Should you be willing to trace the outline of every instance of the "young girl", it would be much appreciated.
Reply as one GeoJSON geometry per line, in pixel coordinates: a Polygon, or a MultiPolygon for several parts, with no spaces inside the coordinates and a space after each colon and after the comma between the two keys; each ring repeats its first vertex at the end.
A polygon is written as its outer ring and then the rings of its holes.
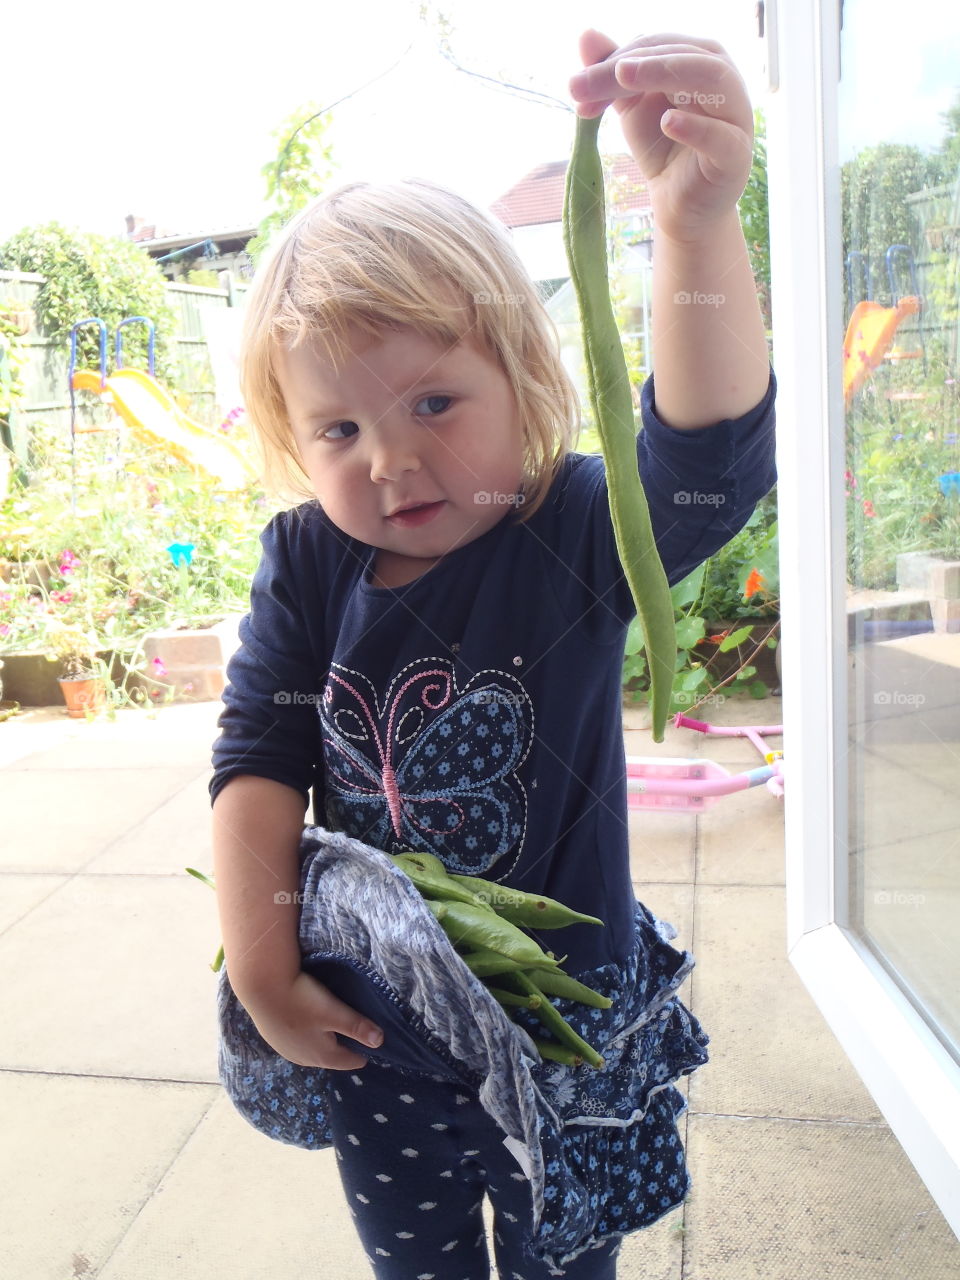
{"type": "MultiPolygon", "coordinates": [[[[452,870],[547,894],[605,922],[563,931],[564,970],[624,1001],[645,962],[650,915],[634,898],[630,879],[621,696],[623,646],[634,609],[615,546],[601,458],[574,452],[578,410],[549,319],[505,235],[457,196],[426,181],[352,185],[321,199],[290,223],[248,299],[242,368],[245,400],[276,478],[297,483],[310,500],[270,521],[225,696],[212,782],[217,893],[230,982],[264,1040],[290,1062],[322,1069],[341,1177],[355,1223],[378,1280],[476,1280],[489,1274],[480,1202],[491,1196],[500,1277],[614,1277],[621,1237],[681,1202],[688,1186],[674,1123],[684,1103],[670,1082],[705,1059],[698,1024],[675,999],[632,1038],[634,1071],[616,1115],[591,1091],[603,1072],[543,1065],[570,1078],[569,1158],[605,1167],[588,1244],[561,1268],[533,1258],[523,1247],[530,1206],[525,1180],[475,1096],[367,1061],[336,1035],[376,1047],[380,1030],[302,970],[297,927],[298,850],[312,788],[316,823],[387,852],[429,850],[452,870]],[[669,1039],[683,1025],[686,1058],[669,1039]]],[[[654,214],[654,373],[642,387],[638,460],[660,554],[672,585],[732,538],[774,482],[773,377],[736,204],[751,170],[752,114],[742,81],[722,48],[709,40],[658,34],[621,47],[593,30],[581,38],[583,69],[570,82],[579,114],[596,115],[612,102],[649,188],[654,214]]]]}

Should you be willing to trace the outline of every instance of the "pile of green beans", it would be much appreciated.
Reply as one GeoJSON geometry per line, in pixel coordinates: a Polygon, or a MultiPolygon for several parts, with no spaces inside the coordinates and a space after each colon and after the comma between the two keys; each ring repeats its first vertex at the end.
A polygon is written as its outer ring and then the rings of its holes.
{"type": "Polygon", "coordinates": [[[630,382],[609,292],[603,177],[597,141],[601,116],[590,119],[578,116],[573,150],[566,178],[563,212],[564,243],[580,311],[590,399],[601,442],[607,478],[609,503],[618,552],[642,626],[651,682],[650,699],[653,738],[662,743],[671,700],[677,653],[674,608],[669,585],[654,539],[649,512],[637,466],[636,435],[630,382]]]}
{"type": "MultiPolygon", "coordinates": [[[[388,857],[412,882],[465,963],[512,1018],[512,1010],[519,1007],[533,1012],[553,1036],[553,1041],[532,1037],[541,1057],[573,1066],[586,1064],[599,1069],[605,1064],[601,1056],[571,1028],[548,997],[563,997],[597,1008],[610,1008],[612,1001],[563,972],[553,952],[546,952],[521,927],[555,929],[578,923],[604,924],[599,918],[579,913],[546,896],[526,893],[480,878],[450,874],[441,860],[428,853],[409,852],[388,857]]],[[[189,866],[187,872],[214,889],[213,879],[189,866]]],[[[211,967],[217,973],[223,965],[224,951],[222,944],[211,967]]]]}
{"type": "Polygon", "coordinates": [[[611,1000],[564,973],[552,952],[546,952],[523,928],[553,929],[579,923],[604,925],[600,919],[572,910],[556,900],[478,878],[449,873],[441,860],[428,853],[410,852],[390,856],[395,865],[408,876],[464,961],[511,1017],[518,1007],[533,1012],[554,1039],[532,1038],[542,1057],[573,1066],[587,1064],[600,1070],[605,1062],[598,1052],[572,1029],[548,997],[564,997],[597,1008],[610,1008],[611,1000]]]}

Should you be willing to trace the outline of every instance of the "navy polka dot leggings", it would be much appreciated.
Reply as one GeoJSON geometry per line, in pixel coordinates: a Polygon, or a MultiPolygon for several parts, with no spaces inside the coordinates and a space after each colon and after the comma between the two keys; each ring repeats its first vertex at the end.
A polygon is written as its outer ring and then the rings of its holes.
{"type": "Polygon", "coordinates": [[[489,1280],[490,1268],[482,1210],[483,1195],[489,1195],[494,1217],[494,1250],[499,1280],[539,1280],[550,1275],[575,1280],[615,1280],[619,1237],[581,1254],[559,1271],[523,1252],[523,1238],[531,1226],[530,1184],[503,1141],[503,1133],[483,1108],[476,1094],[456,1084],[408,1076],[370,1062],[358,1072],[329,1072],[330,1122],[341,1180],[354,1223],[377,1280],[489,1280]]]}

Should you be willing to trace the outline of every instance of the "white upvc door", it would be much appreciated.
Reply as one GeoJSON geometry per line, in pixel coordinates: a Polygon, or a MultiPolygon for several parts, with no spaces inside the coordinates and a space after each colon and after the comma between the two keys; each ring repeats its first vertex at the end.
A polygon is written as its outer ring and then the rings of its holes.
{"type": "Polygon", "coordinates": [[[790,959],[955,1233],[960,1234],[960,489],[958,331],[960,228],[960,144],[940,114],[960,99],[960,6],[937,0],[766,0],[768,138],[774,355],[779,384],[778,444],[785,747],[787,942],[790,959]],[[892,327],[890,352],[882,359],[884,323],[892,327]]]}

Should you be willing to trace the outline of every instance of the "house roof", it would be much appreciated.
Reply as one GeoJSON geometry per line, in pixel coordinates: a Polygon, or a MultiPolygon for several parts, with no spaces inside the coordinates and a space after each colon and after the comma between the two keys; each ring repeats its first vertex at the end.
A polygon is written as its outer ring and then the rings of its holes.
{"type": "Polygon", "coordinates": [[[157,228],[153,226],[145,226],[136,230],[129,238],[148,250],[171,250],[210,240],[217,242],[226,242],[239,241],[244,244],[256,235],[256,227],[227,228],[219,230],[199,232],[190,234],[157,234],[157,228]]]}
{"type": "MultiPolygon", "coordinates": [[[[490,211],[509,228],[548,223],[561,222],[565,179],[568,161],[564,160],[540,165],[529,173],[492,204],[490,211]]],[[[613,157],[611,178],[616,185],[613,203],[618,213],[628,213],[650,208],[649,192],[638,165],[632,156],[625,154],[613,157]]]]}

